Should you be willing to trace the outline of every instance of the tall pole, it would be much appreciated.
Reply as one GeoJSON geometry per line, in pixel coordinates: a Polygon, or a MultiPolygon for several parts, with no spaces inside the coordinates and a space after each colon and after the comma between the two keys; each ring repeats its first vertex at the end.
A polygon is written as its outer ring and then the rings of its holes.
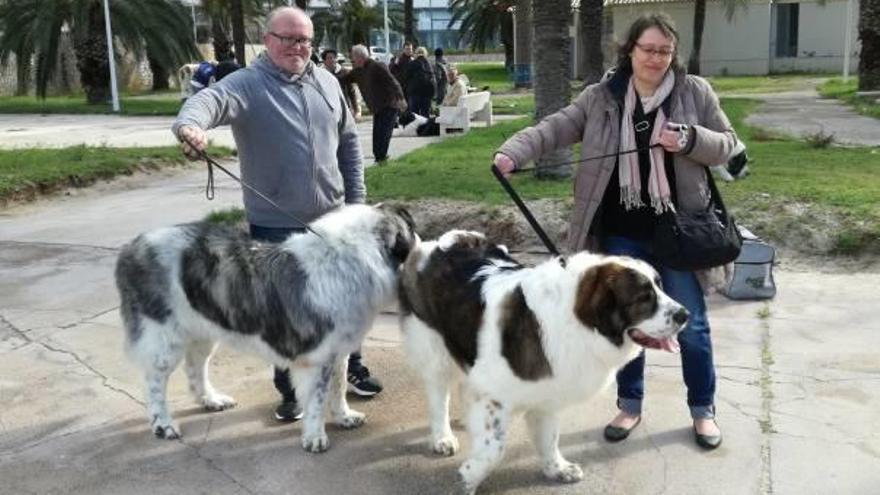
{"type": "Polygon", "coordinates": [[[193,25],[193,29],[194,43],[198,45],[197,30],[196,23],[195,4],[195,0],[191,0],[191,13],[193,25]]]}
{"type": "Polygon", "coordinates": [[[384,32],[385,40],[386,56],[386,60],[390,61],[391,52],[390,45],[389,23],[388,10],[388,0],[384,0],[384,32]]]}
{"type": "Polygon", "coordinates": [[[111,81],[112,106],[114,112],[118,113],[120,110],[117,87],[116,70],[114,56],[111,22],[109,11],[109,0],[103,0],[107,44],[109,65],[111,81]]]}
{"type": "Polygon", "coordinates": [[[852,31],[852,0],[847,0],[846,17],[844,36],[845,34],[844,46],[843,79],[845,83],[849,78],[850,64],[851,40],[852,36],[851,29],[852,31]]]}

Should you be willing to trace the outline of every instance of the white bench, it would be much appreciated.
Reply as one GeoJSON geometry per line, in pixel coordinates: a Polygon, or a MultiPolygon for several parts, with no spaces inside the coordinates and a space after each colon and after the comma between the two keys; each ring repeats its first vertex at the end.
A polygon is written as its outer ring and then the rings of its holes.
{"type": "Polygon", "coordinates": [[[475,119],[481,121],[485,121],[487,127],[493,124],[492,102],[488,91],[484,91],[467,94],[461,97],[456,106],[439,106],[439,115],[436,121],[440,127],[440,134],[444,135],[451,130],[465,133],[470,130],[470,120],[475,119]]]}

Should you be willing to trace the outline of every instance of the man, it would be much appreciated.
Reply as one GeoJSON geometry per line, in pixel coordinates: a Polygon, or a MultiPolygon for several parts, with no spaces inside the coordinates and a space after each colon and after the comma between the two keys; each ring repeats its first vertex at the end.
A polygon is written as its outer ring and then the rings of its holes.
{"type": "Polygon", "coordinates": [[[347,75],[342,78],[345,83],[356,82],[366,103],[373,116],[373,135],[372,143],[374,156],[376,163],[381,163],[387,160],[387,154],[393,130],[397,120],[398,114],[407,108],[401,86],[383,63],[370,59],[368,49],[363,45],[355,45],[351,50],[351,58],[354,69],[347,75]]]}
{"type": "MultiPolygon", "coordinates": [[[[243,180],[268,196],[286,212],[307,223],[343,203],[364,203],[366,191],[363,180],[363,163],[355,124],[337,80],[326,71],[320,70],[310,61],[313,26],[311,20],[302,10],[292,7],[281,7],[272,11],[267,18],[267,29],[263,39],[266,49],[249,67],[237,71],[187,100],[172,127],[172,131],[181,141],[184,154],[191,159],[199,158],[195,149],[204,150],[207,145],[206,129],[230,123],[238,152],[243,180]]],[[[245,188],[243,198],[252,238],[271,242],[281,242],[293,232],[302,232],[304,227],[245,188]]],[[[275,384],[283,399],[275,412],[276,419],[292,422],[303,417],[287,370],[275,369],[275,384]]],[[[381,390],[381,384],[372,379],[357,353],[350,356],[348,381],[356,391],[361,390],[373,395],[381,390]]]]}
{"type": "Polygon", "coordinates": [[[338,52],[332,49],[325,49],[320,56],[324,68],[331,72],[336,77],[344,91],[346,100],[350,110],[357,121],[361,118],[361,111],[354,84],[345,78],[351,71],[343,67],[337,62],[338,52]]]}
{"type": "Polygon", "coordinates": [[[409,95],[406,93],[407,89],[407,71],[408,65],[413,61],[413,44],[410,42],[405,43],[402,51],[395,59],[390,62],[389,68],[391,72],[397,80],[404,92],[405,97],[404,101],[408,101],[409,95]]]}
{"type": "Polygon", "coordinates": [[[435,101],[437,105],[441,105],[446,95],[448,82],[447,73],[447,62],[444,57],[444,52],[442,48],[435,48],[434,53],[435,59],[433,67],[436,81],[435,101]]]}
{"type": "Polygon", "coordinates": [[[449,89],[441,105],[444,106],[457,106],[460,98],[468,93],[468,89],[463,77],[460,76],[456,65],[452,64],[449,64],[447,70],[447,74],[449,82],[449,89]]]}

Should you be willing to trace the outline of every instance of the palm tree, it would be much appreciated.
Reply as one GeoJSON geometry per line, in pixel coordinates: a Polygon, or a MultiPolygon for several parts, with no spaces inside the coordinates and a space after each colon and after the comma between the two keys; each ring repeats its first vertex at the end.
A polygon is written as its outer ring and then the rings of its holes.
{"type": "MultiPolygon", "coordinates": [[[[62,32],[68,29],[72,38],[82,85],[89,103],[104,103],[109,95],[109,63],[106,45],[102,0],[0,0],[0,61],[6,61],[13,52],[18,60],[29,60],[35,56],[37,95],[45,99],[49,81],[56,69],[62,32]]],[[[192,60],[198,53],[191,36],[192,30],[190,16],[180,3],[163,0],[143,0],[133,1],[113,0],[109,5],[115,41],[119,48],[142,57],[149,46],[157,63],[168,69],[176,69],[180,64],[192,60]]]]}
{"type": "Polygon", "coordinates": [[[531,0],[517,0],[514,9],[515,37],[514,46],[515,50],[514,57],[514,87],[531,87],[532,83],[531,69],[532,59],[531,53],[532,43],[532,25],[531,0]]]}
{"type": "MultiPolygon", "coordinates": [[[[706,13],[706,0],[695,0],[694,20],[693,29],[693,45],[691,53],[689,57],[687,69],[689,73],[698,75],[700,72],[700,58],[706,13]]],[[[733,19],[737,6],[747,7],[747,0],[723,0],[723,4],[725,11],[725,18],[729,22],[733,19]]],[[[818,0],[822,3],[826,0],[818,0]]]]}
{"type": "Polygon", "coordinates": [[[229,0],[230,14],[230,18],[232,26],[233,40],[237,61],[243,68],[247,63],[245,50],[246,38],[244,10],[242,0],[229,0]]]}
{"type": "MultiPolygon", "coordinates": [[[[372,29],[381,29],[384,25],[384,6],[378,2],[372,7],[367,6],[364,0],[349,0],[340,5],[332,3],[330,9],[315,13],[312,17],[316,38],[326,32],[329,40],[317,40],[322,44],[342,49],[358,44],[369,44],[369,34],[372,29]]],[[[389,2],[388,11],[390,29],[398,31],[403,30],[404,20],[403,5],[398,2],[389,2]]]]}
{"type": "MultiPolygon", "coordinates": [[[[533,52],[541,55],[534,57],[535,118],[536,122],[568,105],[570,101],[570,85],[569,80],[570,60],[569,22],[571,10],[570,0],[537,0],[532,3],[534,30],[534,39],[533,52]]],[[[538,162],[536,172],[537,178],[564,178],[571,176],[571,166],[554,166],[571,160],[572,153],[570,148],[564,148],[543,156],[538,162]]]]}
{"type": "Polygon", "coordinates": [[[861,47],[859,69],[859,83],[858,90],[863,91],[875,91],[880,90],[880,0],[860,0],[859,23],[859,37],[861,41],[861,47]]]}
{"type": "Polygon", "coordinates": [[[500,36],[505,49],[505,65],[510,70],[513,65],[513,19],[511,7],[515,4],[515,0],[451,0],[449,6],[452,11],[452,16],[448,25],[450,27],[460,20],[459,39],[469,43],[473,51],[485,51],[487,45],[500,36]]]}
{"type": "Polygon", "coordinates": [[[598,82],[601,78],[604,72],[602,43],[603,37],[603,0],[580,0],[579,9],[579,16],[581,35],[581,50],[579,50],[580,58],[582,62],[583,72],[582,76],[586,84],[598,82]]]}
{"type": "Polygon", "coordinates": [[[404,10],[404,27],[403,31],[405,43],[411,43],[414,45],[418,45],[418,40],[414,28],[415,19],[414,19],[413,0],[404,0],[403,4],[404,10]]]}

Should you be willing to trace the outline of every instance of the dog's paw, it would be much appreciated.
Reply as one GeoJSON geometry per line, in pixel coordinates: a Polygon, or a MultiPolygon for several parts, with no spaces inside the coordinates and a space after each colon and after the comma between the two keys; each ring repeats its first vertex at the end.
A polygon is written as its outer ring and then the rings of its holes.
{"type": "Polygon", "coordinates": [[[456,492],[461,495],[475,495],[480,481],[475,481],[468,476],[467,473],[471,468],[467,462],[459,469],[459,480],[456,492]]]}
{"type": "Polygon", "coordinates": [[[353,429],[362,426],[366,421],[366,414],[353,410],[349,410],[346,414],[340,416],[334,419],[335,423],[345,429],[353,429]]]}
{"type": "Polygon", "coordinates": [[[161,439],[174,440],[179,439],[181,436],[179,432],[179,428],[175,425],[170,423],[168,424],[158,424],[153,426],[153,432],[156,437],[161,439]]]}
{"type": "Polygon", "coordinates": [[[202,403],[206,410],[214,412],[221,411],[235,407],[237,403],[233,397],[221,394],[215,394],[203,398],[202,403]]]}
{"type": "Polygon", "coordinates": [[[455,455],[459,449],[459,444],[457,439],[454,435],[450,435],[439,438],[433,440],[431,446],[432,452],[441,456],[447,457],[455,455]]]}
{"type": "Polygon", "coordinates": [[[302,441],[303,449],[311,453],[322,453],[329,449],[329,437],[325,434],[318,434],[320,435],[308,436],[303,436],[302,441]]]}
{"type": "Polygon", "coordinates": [[[577,464],[568,462],[555,463],[545,468],[544,471],[545,476],[549,479],[565,483],[574,483],[583,480],[584,475],[582,469],[577,464]]]}

